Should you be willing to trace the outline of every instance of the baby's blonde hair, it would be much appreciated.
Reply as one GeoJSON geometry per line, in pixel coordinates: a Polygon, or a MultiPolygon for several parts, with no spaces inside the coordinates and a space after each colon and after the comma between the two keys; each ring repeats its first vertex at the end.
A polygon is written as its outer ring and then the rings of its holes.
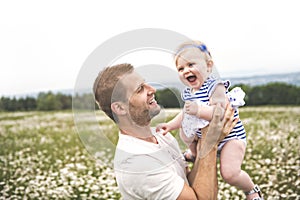
{"type": "Polygon", "coordinates": [[[208,61],[213,59],[212,58],[211,55],[206,46],[203,42],[195,40],[190,40],[192,41],[187,41],[179,45],[176,50],[174,55],[174,59],[175,65],[177,65],[177,61],[180,55],[186,50],[191,48],[195,48],[199,50],[199,51],[202,55],[204,60],[208,61]]]}

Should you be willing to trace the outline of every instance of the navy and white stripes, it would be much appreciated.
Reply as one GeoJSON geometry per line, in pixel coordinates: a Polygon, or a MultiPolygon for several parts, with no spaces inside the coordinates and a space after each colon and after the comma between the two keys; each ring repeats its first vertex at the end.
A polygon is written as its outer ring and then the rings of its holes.
{"type": "MultiPolygon", "coordinates": [[[[199,101],[199,100],[209,105],[209,99],[217,84],[223,83],[226,89],[226,93],[228,93],[228,89],[230,86],[230,82],[228,81],[224,81],[213,79],[208,79],[202,86],[199,90],[193,93],[191,88],[188,87],[184,89],[181,95],[184,102],[185,101],[199,101]]],[[[238,139],[245,140],[246,138],[246,133],[243,125],[241,120],[239,120],[236,125],[228,136],[224,138],[225,139],[220,142],[219,146],[223,146],[224,143],[232,139],[238,139]]],[[[234,118],[239,118],[239,116],[237,108],[236,107],[234,114],[234,118]]],[[[201,136],[201,129],[199,129],[196,133],[200,138],[201,136]]]]}

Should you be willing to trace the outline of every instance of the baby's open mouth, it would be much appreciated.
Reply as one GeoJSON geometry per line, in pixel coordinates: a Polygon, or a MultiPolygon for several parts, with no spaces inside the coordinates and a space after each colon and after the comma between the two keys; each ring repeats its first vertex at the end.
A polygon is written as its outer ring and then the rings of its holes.
{"type": "Polygon", "coordinates": [[[196,76],[192,75],[190,77],[189,75],[186,79],[190,82],[194,82],[196,80],[196,76]]]}

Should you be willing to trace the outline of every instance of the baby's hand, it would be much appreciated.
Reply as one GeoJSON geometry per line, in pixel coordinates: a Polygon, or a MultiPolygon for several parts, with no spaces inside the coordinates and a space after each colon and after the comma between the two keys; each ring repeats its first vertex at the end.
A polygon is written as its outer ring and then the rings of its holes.
{"type": "Polygon", "coordinates": [[[184,108],[186,113],[192,115],[197,115],[197,112],[199,108],[198,104],[195,102],[190,101],[186,101],[184,108]]]}
{"type": "Polygon", "coordinates": [[[170,130],[168,123],[160,123],[162,124],[158,124],[156,128],[156,132],[160,132],[161,134],[166,135],[170,130]]]}

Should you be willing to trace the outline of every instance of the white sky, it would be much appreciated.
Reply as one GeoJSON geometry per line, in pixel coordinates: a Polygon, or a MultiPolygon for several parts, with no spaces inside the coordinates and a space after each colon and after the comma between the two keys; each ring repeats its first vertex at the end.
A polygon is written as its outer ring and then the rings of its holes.
{"type": "Polygon", "coordinates": [[[298,0],[254,0],[250,1],[236,0],[207,0],[203,1],[197,0],[178,1],[174,0],[159,0],[145,1],[141,0],[79,1],[70,0],[33,1],[32,0],[0,1],[0,96],[5,95],[20,94],[43,91],[73,88],[79,71],[85,60],[94,49],[110,38],[124,32],[140,28],[157,28],[168,29],[182,34],[192,39],[200,40],[206,43],[212,54],[221,76],[238,76],[293,72],[300,71],[300,29],[299,22],[300,16],[298,0]]]}

